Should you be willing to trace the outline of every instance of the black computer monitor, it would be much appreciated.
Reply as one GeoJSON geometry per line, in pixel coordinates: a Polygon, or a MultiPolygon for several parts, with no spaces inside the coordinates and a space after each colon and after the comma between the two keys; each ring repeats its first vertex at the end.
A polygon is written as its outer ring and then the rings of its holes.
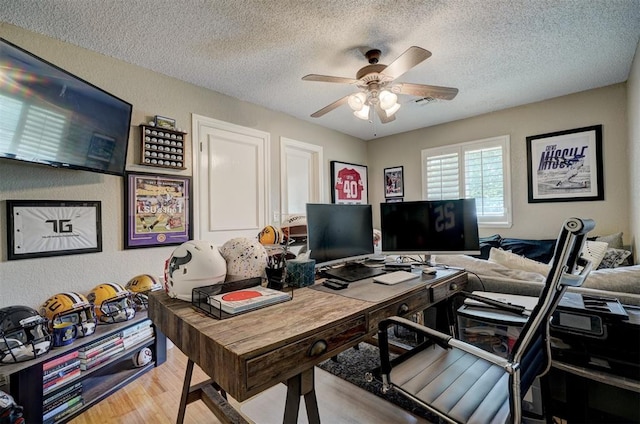
{"type": "Polygon", "coordinates": [[[374,252],[373,233],[372,210],[371,205],[321,204],[306,204],[307,222],[307,232],[308,248],[310,252],[310,258],[316,260],[316,268],[336,265],[366,259],[372,256],[374,252]]]}
{"type": "Polygon", "coordinates": [[[381,249],[383,254],[408,255],[455,254],[480,254],[475,199],[456,199],[454,200],[420,201],[381,203],[381,249]]]}

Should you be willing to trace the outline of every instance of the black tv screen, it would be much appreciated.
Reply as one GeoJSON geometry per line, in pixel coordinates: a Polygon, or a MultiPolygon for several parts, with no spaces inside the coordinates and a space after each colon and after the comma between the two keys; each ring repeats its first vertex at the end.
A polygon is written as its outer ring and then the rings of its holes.
{"type": "Polygon", "coordinates": [[[316,260],[316,267],[321,267],[340,264],[367,258],[374,254],[372,211],[371,205],[323,204],[306,204],[307,222],[307,234],[308,248],[310,252],[310,258],[316,260]]]}
{"type": "Polygon", "coordinates": [[[479,239],[475,199],[454,199],[454,200],[420,201],[389,203],[381,203],[381,251],[386,254],[420,254],[429,255],[433,253],[454,253],[475,254],[479,253],[479,239]]]}
{"type": "Polygon", "coordinates": [[[58,167],[84,170],[117,175],[124,175],[132,109],[132,105],[5,40],[0,38],[0,130],[0,157],[58,167]]]}

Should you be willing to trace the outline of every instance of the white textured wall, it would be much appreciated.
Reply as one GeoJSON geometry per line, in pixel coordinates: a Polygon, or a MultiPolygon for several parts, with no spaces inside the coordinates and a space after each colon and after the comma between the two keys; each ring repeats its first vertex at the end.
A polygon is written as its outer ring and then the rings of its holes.
{"type": "Polygon", "coordinates": [[[627,85],[627,89],[628,109],[627,113],[629,125],[629,143],[628,158],[630,177],[630,200],[631,232],[634,236],[633,242],[634,248],[634,259],[636,263],[640,263],[640,239],[638,235],[640,231],[640,44],[639,42],[635,55],[627,85]]]}
{"type": "MultiPolygon", "coordinates": [[[[629,167],[637,167],[636,162],[630,162],[628,154],[626,83],[561,97],[410,132],[396,136],[369,142],[370,194],[373,204],[383,201],[383,168],[404,165],[406,200],[417,200],[421,198],[421,150],[425,148],[482,139],[507,134],[511,137],[511,162],[513,228],[481,228],[481,237],[497,233],[507,237],[538,238],[556,238],[563,220],[571,216],[586,217],[596,219],[596,234],[608,234],[619,231],[624,231],[625,243],[630,243],[629,167]],[[604,189],[605,201],[582,202],[528,203],[526,160],[526,136],[582,127],[603,124],[604,189]]],[[[424,114],[429,113],[429,107],[424,105],[424,114]]]]}
{"type": "MultiPolygon", "coordinates": [[[[161,276],[164,260],[172,253],[173,247],[124,250],[124,193],[123,178],[81,171],[61,170],[0,159],[0,307],[17,304],[37,307],[49,297],[63,290],[71,290],[87,293],[96,285],[103,282],[118,282],[124,284],[132,277],[143,272],[161,276]],[[99,253],[7,261],[6,242],[6,199],[97,200],[102,201],[103,252],[99,253]]],[[[132,103],[133,113],[128,156],[128,169],[147,172],[164,171],[160,169],[135,166],[139,156],[139,124],[146,122],[156,114],[175,118],[179,127],[190,133],[191,114],[193,113],[269,132],[271,136],[271,149],[272,167],[270,199],[273,210],[279,210],[279,141],[281,136],[323,146],[326,172],[325,195],[329,199],[329,160],[338,160],[366,164],[366,145],[363,141],[272,111],[189,84],[83,49],[26,31],[11,25],[0,23],[0,36],[43,58],[132,103]]],[[[189,169],[181,174],[191,175],[190,149],[187,164],[189,169]]]]}

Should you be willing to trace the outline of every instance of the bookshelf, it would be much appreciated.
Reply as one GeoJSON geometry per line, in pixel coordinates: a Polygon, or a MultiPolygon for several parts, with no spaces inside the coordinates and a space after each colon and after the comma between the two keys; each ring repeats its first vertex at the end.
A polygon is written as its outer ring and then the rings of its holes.
{"type": "Polygon", "coordinates": [[[115,324],[100,324],[93,335],[77,339],[68,346],[51,349],[49,353],[33,360],[15,364],[4,365],[0,367],[0,372],[8,381],[9,391],[19,405],[24,406],[24,415],[26,422],[56,423],[65,423],[154,367],[166,361],[166,337],[158,331],[148,318],[146,311],[138,311],[132,320],[115,324]],[[145,346],[152,350],[153,358],[151,362],[138,368],[133,365],[132,356],[145,346]]]}

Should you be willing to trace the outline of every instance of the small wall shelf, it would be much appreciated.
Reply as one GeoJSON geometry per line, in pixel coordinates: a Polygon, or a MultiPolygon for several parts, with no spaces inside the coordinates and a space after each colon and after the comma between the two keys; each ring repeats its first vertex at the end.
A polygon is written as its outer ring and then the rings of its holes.
{"type": "Polygon", "coordinates": [[[141,131],[141,153],[140,164],[147,166],[185,170],[186,139],[187,133],[148,125],[140,125],[141,131]]]}

